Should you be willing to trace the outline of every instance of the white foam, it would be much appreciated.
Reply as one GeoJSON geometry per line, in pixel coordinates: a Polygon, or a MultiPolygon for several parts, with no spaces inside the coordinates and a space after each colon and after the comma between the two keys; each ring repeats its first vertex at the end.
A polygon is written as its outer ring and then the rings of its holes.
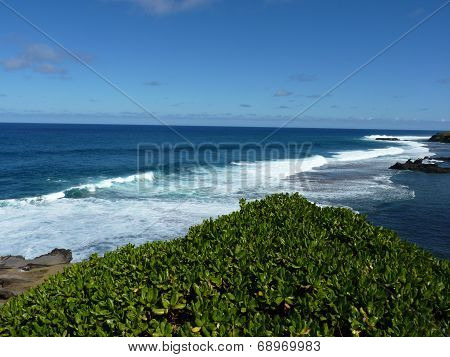
{"type": "MultiPolygon", "coordinates": [[[[364,136],[364,139],[373,141],[377,138],[396,138],[400,141],[393,141],[392,144],[397,144],[402,148],[395,153],[394,152],[393,147],[378,149],[369,150],[369,151],[382,150],[387,150],[386,153],[390,151],[396,155],[407,158],[416,157],[423,155],[430,155],[431,153],[425,142],[430,138],[427,136],[407,136],[403,135],[399,136],[391,135],[372,135],[364,136]],[[402,150],[402,152],[399,151],[402,150]]],[[[378,151],[381,153],[383,151],[378,151]]],[[[399,147],[396,148],[399,149],[399,147]]]]}
{"type": "Polygon", "coordinates": [[[364,136],[364,139],[371,140],[375,140],[378,138],[384,138],[382,139],[389,138],[393,138],[398,139],[401,141],[422,141],[427,140],[431,137],[427,136],[406,136],[400,135],[402,136],[392,135],[386,135],[383,134],[379,135],[370,135],[364,136]]]}
{"type": "Polygon", "coordinates": [[[119,177],[110,179],[103,180],[96,184],[95,183],[93,187],[102,189],[103,188],[109,188],[113,186],[115,184],[120,184],[136,182],[141,181],[153,181],[154,179],[154,173],[152,172],[147,172],[143,173],[129,176],[124,178],[123,177],[119,177]]]}
{"type": "Polygon", "coordinates": [[[402,154],[405,150],[401,148],[397,147],[390,147],[386,148],[366,150],[360,150],[337,152],[332,157],[338,161],[355,161],[371,159],[384,156],[393,156],[402,154]]]}
{"type": "Polygon", "coordinates": [[[232,165],[241,166],[246,173],[262,172],[265,176],[282,178],[294,175],[298,173],[311,171],[327,164],[327,159],[319,154],[314,156],[298,159],[271,160],[267,160],[249,163],[245,162],[233,162],[232,165]]]}
{"type": "Polygon", "coordinates": [[[72,200],[66,199],[58,200],[42,205],[28,205],[26,209],[16,206],[9,206],[1,207],[0,226],[1,235],[9,239],[0,239],[0,256],[9,254],[16,255],[23,255],[27,258],[31,258],[47,253],[56,247],[72,249],[76,261],[86,258],[91,254],[96,252],[101,254],[128,243],[139,244],[152,240],[175,238],[184,235],[191,225],[199,223],[204,219],[212,217],[238,209],[238,199],[233,199],[223,202],[216,200],[201,202],[195,199],[181,201],[149,199],[138,200],[134,199],[110,200],[91,198],[72,200]]]}
{"type": "Polygon", "coordinates": [[[54,193],[42,196],[42,200],[46,201],[51,202],[55,201],[64,197],[64,192],[57,192],[55,193],[54,193]]]}
{"type": "Polygon", "coordinates": [[[299,169],[301,170],[297,172],[305,172],[312,171],[317,168],[324,166],[328,163],[328,161],[325,157],[318,155],[316,155],[311,157],[300,160],[299,169]]]}
{"type": "Polygon", "coordinates": [[[18,199],[14,199],[0,200],[0,203],[7,204],[16,204],[23,205],[24,203],[29,204],[39,203],[46,202],[51,202],[65,198],[66,192],[74,190],[86,190],[92,193],[98,189],[102,189],[111,188],[113,185],[138,182],[148,181],[150,182],[154,180],[154,172],[146,172],[125,177],[126,178],[120,177],[102,180],[97,183],[87,184],[76,186],[71,187],[63,191],[48,194],[39,196],[22,198],[18,199]]]}

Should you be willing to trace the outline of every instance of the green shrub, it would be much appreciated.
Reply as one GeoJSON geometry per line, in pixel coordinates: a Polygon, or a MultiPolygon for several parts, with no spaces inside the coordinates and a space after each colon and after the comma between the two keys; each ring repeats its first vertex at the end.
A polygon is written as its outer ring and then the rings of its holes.
{"type": "Polygon", "coordinates": [[[135,247],[129,245],[107,254],[102,258],[94,255],[88,260],[74,265],[23,295],[12,299],[0,309],[0,335],[81,336],[326,336],[409,336],[448,335],[449,261],[439,259],[409,243],[400,240],[395,232],[369,224],[363,216],[344,208],[318,207],[299,195],[276,194],[259,201],[241,202],[241,210],[192,227],[185,238],[166,242],[154,242],[135,247]]]}

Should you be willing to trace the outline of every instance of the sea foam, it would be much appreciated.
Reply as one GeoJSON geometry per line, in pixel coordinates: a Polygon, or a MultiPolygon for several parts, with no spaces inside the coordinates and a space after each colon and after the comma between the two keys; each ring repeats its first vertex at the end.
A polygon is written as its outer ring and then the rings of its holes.
{"type": "Polygon", "coordinates": [[[338,161],[355,161],[371,159],[384,156],[390,156],[399,155],[405,152],[405,150],[401,148],[397,147],[389,147],[387,148],[374,149],[366,150],[358,150],[350,151],[336,152],[332,157],[338,161]]]}
{"type": "Polygon", "coordinates": [[[269,160],[250,162],[233,162],[230,164],[237,166],[247,174],[252,174],[261,173],[267,177],[272,177],[283,178],[304,172],[309,172],[327,164],[327,159],[320,155],[315,155],[310,157],[295,159],[269,160]]]}
{"type": "Polygon", "coordinates": [[[90,183],[71,187],[66,190],[39,196],[13,199],[0,200],[0,204],[5,205],[29,204],[49,202],[53,202],[60,199],[67,198],[72,198],[85,197],[81,195],[74,194],[74,192],[82,192],[93,193],[100,189],[105,189],[110,188],[116,185],[124,184],[128,183],[149,182],[153,181],[155,177],[153,172],[147,172],[133,175],[125,177],[119,177],[102,180],[96,183],[90,183]]]}
{"type": "Polygon", "coordinates": [[[400,135],[402,136],[379,134],[381,135],[370,135],[364,136],[364,139],[369,140],[375,140],[378,138],[384,138],[382,139],[390,138],[394,138],[399,140],[400,141],[424,141],[429,139],[429,136],[406,136],[400,135]]]}

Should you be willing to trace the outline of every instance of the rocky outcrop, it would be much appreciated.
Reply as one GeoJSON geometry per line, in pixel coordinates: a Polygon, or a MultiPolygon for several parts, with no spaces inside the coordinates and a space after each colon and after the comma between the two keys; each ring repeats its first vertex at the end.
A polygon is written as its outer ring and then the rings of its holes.
{"type": "Polygon", "coordinates": [[[434,135],[429,139],[429,141],[434,142],[450,143],[450,131],[445,131],[447,132],[441,132],[434,135]]]}
{"type": "Polygon", "coordinates": [[[385,137],[378,137],[380,138],[375,138],[375,140],[384,141],[400,141],[400,139],[394,137],[390,138],[392,137],[383,138],[385,137]]]}
{"type": "Polygon", "coordinates": [[[427,173],[450,173],[450,168],[441,167],[434,163],[423,163],[423,159],[418,159],[414,161],[408,160],[404,163],[400,163],[398,162],[394,165],[388,169],[403,170],[419,171],[427,173]]]}
{"type": "Polygon", "coordinates": [[[4,302],[8,299],[27,290],[32,287],[37,285],[44,281],[49,276],[63,271],[64,267],[68,265],[72,259],[72,254],[70,250],[62,249],[55,249],[49,253],[30,260],[28,260],[21,256],[10,256],[0,257],[0,304],[4,302]]]}

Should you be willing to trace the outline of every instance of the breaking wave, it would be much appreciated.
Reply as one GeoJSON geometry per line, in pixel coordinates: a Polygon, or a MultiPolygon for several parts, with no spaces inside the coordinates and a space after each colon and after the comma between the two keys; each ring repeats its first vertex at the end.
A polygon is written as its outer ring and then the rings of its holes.
{"type": "Polygon", "coordinates": [[[429,136],[406,136],[386,135],[382,134],[384,135],[379,134],[381,135],[370,135],[364,136],[364,139],[369,140],[375,140],[379,138],[385,139],[390,138],[398,139],[400,141],[425,141],[429,139],[429,136]]]}
{"type": "Polygon", "coordinates": [[[332,157],[338,161],[355,161],[371,159],[384,156],[393,156],[402,154],[406,151],[404,149],[397,147],[389,147],[387,148],[376,149],[366,150],[361,150],[349,151],[337,152],[332,157]]]}
{"type": "Polygon", "coordinates": [[[39,196],[14,199],[1,200],[0,203],[7,204],[39,203],[52,202],[65,198],[84,198],[89,196],[93,193],[100,189],[105,189],[110,188],[115,185],[134,183],[148,181],[150,182],[154,180],[154,172],[146,172],[139,174],[132,175],[125,177],[118,177],[109,179],[105,179],[98,182],[71,187],[63,191],[48,194],[39,196]]]}

